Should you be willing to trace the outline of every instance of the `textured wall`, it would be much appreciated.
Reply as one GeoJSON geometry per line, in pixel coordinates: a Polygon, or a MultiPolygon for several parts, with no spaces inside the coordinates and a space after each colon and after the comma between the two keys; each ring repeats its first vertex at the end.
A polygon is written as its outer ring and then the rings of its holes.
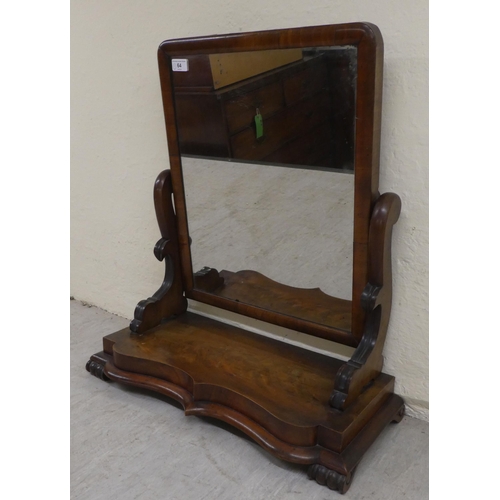
{"type": "MultiPolygon", "coordinates": [[[[213,0],[209,2],[187,2],[158,0],[120,1],[72,0],[72,94],[72,197],[71,286],[74,297],[130,318],[138,300],[151,295],[161,282],[164,266],[153,258],[152,249],[159,236],[153,211],[152,186],[156,175],[168,165],[156,57],[157,46],[163,40],[169,38],[357,21],[371,21],[380,27],[385,41],[384,92],[380,190],[397,192],[403,199],[403,212],[395,229],[393,249],[394,295],[393,311],[385,352],[385,371],[397,377],[397,392],[404,396],[413,414],[426,419],[428,412],[428,45],[428,5],[424,0],[381,0],[369,2],[359,0],[275,1],[213,0]]],[[[268,333],[286,337],[291,341],[308,343],[320,349],[332,349],[328,343],[278,328],[270,328],[268,333]]],[[[212,314],[221,314],[203,305],[193,306],[212,314]]],[[[227,320],[240,321],[234,314],[222,313],[227,320]]],[[[245,322],[253,328],[262,328],[262,324],[249,320],[245,322]]],[[[339,348],[340,353],[349,354],[348,350],[339,348]]]]}

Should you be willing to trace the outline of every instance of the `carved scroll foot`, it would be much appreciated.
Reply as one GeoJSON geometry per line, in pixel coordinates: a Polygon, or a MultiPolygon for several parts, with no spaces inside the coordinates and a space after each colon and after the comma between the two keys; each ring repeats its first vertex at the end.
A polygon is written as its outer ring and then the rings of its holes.
{"type": "Polygon", "coordinates": [[[99,378],[104,381],[106,381],[110,380],[104,373],[104,365],[101,364],[92,359],[87,362],[86,366],[86,370],[90,373],[98,378],[99,378]]]}
{"type": "Polygon", "coordinates": [[[332,490],[336,490],[340,493],[343,494],[347,492],[351,484],[354,471],[353,471],[346,476],[323,466],[318,464],[314,464],[309,467],[307,475],[310,480],[315,479],[318,484],[325,485],[332,490]]]}

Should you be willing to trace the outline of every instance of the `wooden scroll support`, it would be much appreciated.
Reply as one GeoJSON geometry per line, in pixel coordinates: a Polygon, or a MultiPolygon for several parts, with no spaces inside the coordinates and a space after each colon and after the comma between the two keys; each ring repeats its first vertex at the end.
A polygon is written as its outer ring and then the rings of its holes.
{"type": "Polygon", "coordinates": [[[334,390],[330,398],[330,405],[334,408],[341,410],[345,409],[381,372],[383,364],[382,354],[391,310],[392,289],[391,243],[393,226],[397,221],[401,211],[401,201],[398,195],[391,193],[385,193],[378,198],[375,204],[370,221],[368,248],[368,282],[361,296],[361,304],[367,314],[362,338],[351,359],[340,368],[336,376],[334,390]]]}
{"type": "Polygon", "coordinates": [[[158,325],[165,319],[183,312],[187,310],[187,301],[183,294],[183,286],[181,274],[176,218],[173,207],[171,174],[169,170],[165,170],[158,175],[154,187],[154,202],[157,219],[162,238],[156,244],[154,248],[154,254],[159,261],[165,260],[165,275],[162,285],[153,296],[138,303],[134,312],[134,319],[130,325],[130,330],[135,333],[140,334],[158,325]]]}

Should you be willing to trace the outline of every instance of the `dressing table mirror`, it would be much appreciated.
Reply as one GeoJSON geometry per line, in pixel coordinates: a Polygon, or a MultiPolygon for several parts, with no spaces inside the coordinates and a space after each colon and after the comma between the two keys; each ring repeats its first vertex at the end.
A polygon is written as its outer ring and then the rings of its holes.
{"type": "Polygon", "coordinates": [[[383,53],[382,37],[377,27],[365,22],[164,41],[157,50],[171,169],[160,172],[154,186],[154,203],[161,237],[154,248],[155,257],[166,264],[163,284],[151,297],[138,303],[130,327],[103,337],[103,350],[90,357],[86,370],[101,378],[156,391],[179,401],[187,415],[211,416],[238,428],[272,454],[284,460],[309,466],[307,477],[342,493],[349,489],[355,468],[368,448],[388,423],[400,421],[404,413],[404,401],[394,393],[394,378],[382,372],[384,344],[392,301],[391,248],[392,230],[402,207],[398,195],[378,192],[383,53]],[[188,310],[189,299],[354,348],[351,359],[347,361],[256,334],[188,310]]]}

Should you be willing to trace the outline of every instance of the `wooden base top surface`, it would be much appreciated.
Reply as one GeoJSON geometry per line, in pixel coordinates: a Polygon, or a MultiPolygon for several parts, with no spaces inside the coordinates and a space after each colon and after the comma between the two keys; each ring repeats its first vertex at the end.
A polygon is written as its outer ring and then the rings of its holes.
{"type": "Polygon", "coordinates": [[[359,400],[349,410],[341,412],[330,407],[328,401],[334,385],[335,375],[343,362],[334,358],[287,344],[191,313],[186,313],[140,335],[134,334],[126,329],[104,337],[104,351],[113,356],[113,365],[121,370],[166,380],[188,391],[194,401],[216,403],[240,412],[288,442],[304,445],[316,445],[318,428],[323,426],[330,442],[333,437],[339,447],[342,440],[352,438],[382,403],[393,387],[393,377],[381,375],[359,400]]]}
{"type": "Polygon", "coordinates": [[[310,425],[325,421],[327,417],[327,401],[332,391],[335,374],[343,362],[336,359],[289,345],[255,334],[191,313],[187,313],[142,335],[114,334],[106,338],[114,341],[113,352],[115,356],[115,366],[134,372],[142,359],[152,362],[148,374],[162,378],[162,367],[170,366],[187,374],[192,380],[182,384],[188,390],[194,390],[193,385],[206,384],[225,388],[237,394],[241,394],[283,418],[297,425],[310,425]]]}

